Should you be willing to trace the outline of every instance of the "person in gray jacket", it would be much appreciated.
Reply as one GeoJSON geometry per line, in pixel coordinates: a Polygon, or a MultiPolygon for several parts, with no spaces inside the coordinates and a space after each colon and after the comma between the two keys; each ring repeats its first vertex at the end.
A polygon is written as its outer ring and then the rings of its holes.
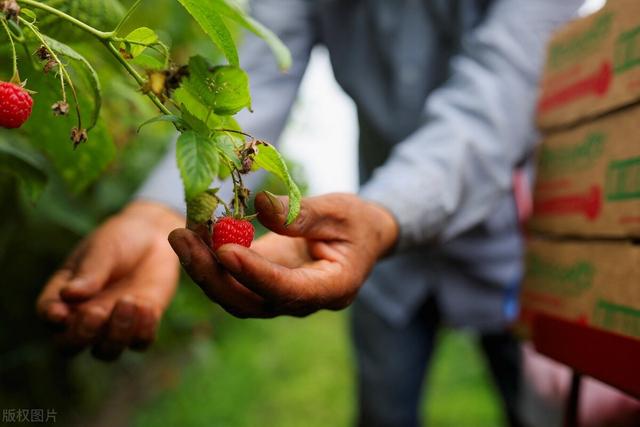
{"type": "MultiPolygon", "coordinates": [[[[316,0],[257,0],[251,3],[252,14],[275,31],[291,49],[294,64],[288,74],[280,74],[265,44],[249,35],[241,51],[242,64],[251,77],[254,113],[240,116],[242,127],[263,139],[278,141],[313,49],[318,43],[328,47],[337,81],[356,103],[360,128],[360,176],[362,187],[358,195],[327,195],[303,200],[300,217],[290,226],[283,225],[288,200],[260,194],[255,199],[260,221],[273,231],[248,249],[226,244],[214,254],[192,233],[184,229],[171,232],[170,243],[188,273],[212,300],[239,317],[272,317],[278,315],[305,315],[321,309],[342,309],[355,300],[352,322],[359,374],[359,424],[365,426],[417,426],[420,392],[438,327],[443,324],[478,331],[504,399],[511,425],[518,425],[515,409],[518,371],[517,345],[504,331],[514,316],[513,301],[522,273],[522,246],[512,181],[515,170],[529,168],[536,137],[534,122],[537,86],[550,32],[575,15],[583,0],[316,0]]],[[[169,155],[141,190],[137,201],[92,234],[47,285],[38,301],[38,310],[48,320],[68,325],[63,339],[76,350],[91,345],[97,357],[116,358],[126,347],[146,347],[152,340],[159,320],[175,289],[177,268],[165,239],[170,230],[180,226],[183,203],[178,173],[169,155]]]]}

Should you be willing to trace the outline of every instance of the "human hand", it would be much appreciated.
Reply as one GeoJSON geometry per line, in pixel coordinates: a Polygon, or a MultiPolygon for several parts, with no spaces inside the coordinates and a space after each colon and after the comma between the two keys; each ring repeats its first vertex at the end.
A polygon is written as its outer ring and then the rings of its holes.
{"type": "Polygon", "coordinates": [[[119,214],[111,218],[79,244],[60,270],[53,275],[39,296],[36,306],[39,315],[62,330],[55,338],[66,351],[74,353],[92,345],[95,357],[107,360],[116,359],[126,347],[139,350],[146,348],[154,340],[157,327],[162,314],[170,301],[177,285],[179,275],[178,262],[166,239],[169,232],[184,223],[184,218],[164,206],[155,203],[138,201],[131,204],[119,214]]]}
{"type": "Polygon", "coordinates": [[[169,237],[171,245],[179,257],[184,268],[210,299],[235,316],[245,318],[249,317],[266,318],[282,315],[304,316],[322,309],[339,310],[351,303],[376,261],[387,253],[395,244],[398,234],[398,226],[390,212],[384,208],[353,195],[335,194],[303,199],[299,217],[289,226],[284,225],[288,208],[288,198],[274,197],[261,192],[256,198],[255,204],[260,222],[273,231],[255,242],[250,249],[237,245],[223,245],[215,253],[194,233],[185,229],[174,230],[169,237]]]}

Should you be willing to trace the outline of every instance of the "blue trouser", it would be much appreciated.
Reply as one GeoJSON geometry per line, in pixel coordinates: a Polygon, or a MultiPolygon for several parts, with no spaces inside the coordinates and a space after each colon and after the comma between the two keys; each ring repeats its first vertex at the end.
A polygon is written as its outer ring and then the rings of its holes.
{"type": "MultiPolygon", "coordinates": [[[[434,299],[430,298],[407,325],[397,326],[390,324],[361,301],[356,300],[352,312],[352,331],[355,347],[358,378],[358,413],[357,425],[363,427],[419,427],[419,408],[425,375],[434,349],[435,338],[440,322],[437,305],[434,299]]],[[[509,425],[518,426],[516,407],[520,362],[519,343],[509,334],[505,332],[480,336],[480,343],[503,400],[509,425]]]]}

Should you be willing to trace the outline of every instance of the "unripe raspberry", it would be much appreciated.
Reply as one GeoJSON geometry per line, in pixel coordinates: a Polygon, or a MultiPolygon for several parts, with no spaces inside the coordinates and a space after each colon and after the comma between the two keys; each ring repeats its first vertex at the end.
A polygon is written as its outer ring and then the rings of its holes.
{"type": "Polygon", "coordinates": [[[29,93],[21,87],[12,83],[4,82],[0,82],[0,127],[11,129],[19,128],[28,120],[32,112],[33,101],[29,93]]]}

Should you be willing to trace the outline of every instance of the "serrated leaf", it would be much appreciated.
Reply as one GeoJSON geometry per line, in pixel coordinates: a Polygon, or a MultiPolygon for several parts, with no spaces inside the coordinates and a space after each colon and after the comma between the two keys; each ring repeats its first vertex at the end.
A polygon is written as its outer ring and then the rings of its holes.
{"type": "MultiPolygon", "coordinates": [[[[214,140],[220,156],[225,158],[233,164],[235,168],[239,169],[243,168],[236,151],[245,141],[237,135],[229,132],[216,132],[214,135],[214,140]]],[[[222,181],[231,175],[231,170],[227,162],[221,162],[218,174],[218,176],[222,181]]],[[[227,129],[233,129],[233,124],[229,123],[230,127],[224,126],[227,129]]]]}
{"type": "Polygon", "coordinates": [[[210,65],[204,57],[200,56],[195,56],[190,58],[188,68],[189,72],[189,76],[182,81],[180,88],[186,90],[192,98],[196,100],[202,104],[208,112],[212,112],[214,107],[215,99],[213,88],[213,82],[210,70],[210,65]]]}
{"type": "Polygon", "coordinates": [[[292,61],[291,53],[284,43],[270,30],[253,18],[249,16],[246,12],[237,5],[228,0],[221,0],[217,1],[213,1],[213,7],[222,15],[238,23],[265,41],[272,51],[276,59],[281,70],[285,71],[290,68],[292,61]]]}
{"type": "Polygon", "coordinates": [[[178,0],[196,21],[217,47],[220,49],[231,65],[239,66],[239,59],[237,49],[231,33],[218,12],[216,12],[215,7],[219,0],[178,0]]]}
{"type": "Polygon", "coordinates": [[[258,151],[254,158],[254,164],[277,176],[286,186],[288,190],[289,202],[289,210],[286,223],[287,225],[292,223],[298,215],[300,210],[301,193],[297,185],[293,180],[289,172],[288,167],[278,151],[271,144],[259,141],[256,146],[258,151]]]}
{"type": "Polygon", "coordinates": [[[221,127],[221,118],[215,114],[211,112],[211,109],[206,107],[199,99],[184,88],[181,87],[175,91],[172,96],[175,102],[188,111],[193,116],[204,122],[206,121],[208,127],[212,130],[221,127]]]}
{"type": "Polygon", "coordinates": [[[243,140],[232,134],[228,132],[216,132],[213,137],[216,145],[221,154],[228,158],[232,162],[236,168],[241,169],[241,164],[236,151],[242,146],[243,140]]]}
{"type": "Polygon", "coordinates": [[[11,144],[0,141],[0,172],[4,172],[9,173],[17,177],[24,192],[32,202],[36,202],[43,190],[47,180],[47,176],[36,163],[27,155],[11,145],[11,144]]]}
{"type": "Polygon", "coordinates": [[[184,120],[179,117],[172,115],[162,115],[155,117],[146,121],[139,126],[137,130],[138,134],[142,128],[146,126],[154,123],[163,122],[170,122],[175,124],[179,127],[186,127],[184,120]]]}
{"type": "Polygon", "coordinates": [[[86,58],[69,46],[43,34],[42,36],[49,46],[56,54],[63,55],[78,62],[82,65],[81,69],[83,70],[86,77],[89,82],[93,95],[94,100],[93,107],[93,112],[88,126],[86,126],[87,130],[90,131],[95,127],[99,119],[102,105],[102,92],[100,80],[96,71],[86,58]]]}
{"type": "Polygon", "coordinates": [[[251,108],[251,101],[248,76],[242,69],[232,66],[220,66],[214,68],[211,74],[212,87],[214,94],[214,112],[219,115],[230,116],[235,114],[246,107],[251,108]]]}
{"type": "Polygon", "coordinates": [[[187,108],[183,104],[181,109],[182,113],[182,117],[183,121],[187,124],[189,128],[193,130],[197,133],[203,135],[209,135],[211,132],[208,126],[201,120],[197,117],[191,114],[187,108]]]}
{"type": "Polygon", "coordinates": [[[201,135],[193,131],[187,131],[180,136],[177,142],[176,153],[177,161],[185,189],[185,198],[188,200],[207,190],[217,175],[219,162],[218,153],[215,146],[212,141],[201,135]]]}
{"type": "MultiPolygon", "coordinates": [[[[211,111],[218,115],[232,115],[246,107],[250,107],[251,101],[249,89],[249,80],[247,74],[239,68],[234,66],[222,66],[211,68],[207,60],[201,56],[195,56],[190,59],[189,66],[189,77],[183,80],[181,88],[189,93],[189,97],[199,102],[207,112],[211,111]]],[[[189,107],[189,102],[186,102],[187,106],[189,107]]],[[[178,94],[179,97],[185,94],[178,94]]]]}
{"type": "Polygon", "coordinates": [[[159,38],[155,31],[147,27],[141,27],[134,30],[126,36],[124,41],[121,46],[134,58],[136,58],[146,50],[148,46],[158,42],[159,38]]]}

